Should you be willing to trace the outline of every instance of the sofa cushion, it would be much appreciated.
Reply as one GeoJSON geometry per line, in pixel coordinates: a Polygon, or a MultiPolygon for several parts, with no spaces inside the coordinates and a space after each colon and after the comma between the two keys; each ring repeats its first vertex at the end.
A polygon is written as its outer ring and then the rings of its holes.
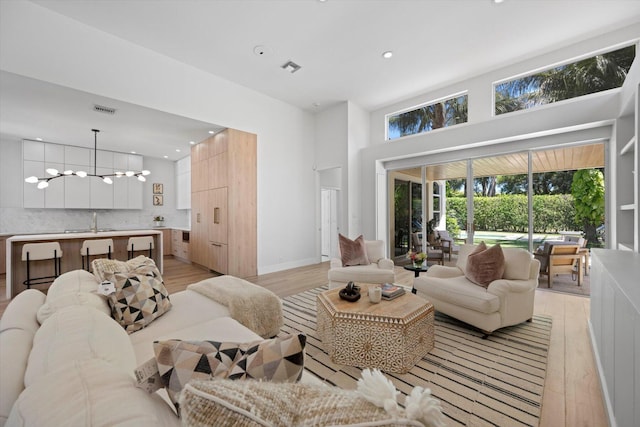
{"type": "Polygon", "coordinates": [[[505,258],[499,243],[488,249],[482,241],[475,250],[468,256],[465,275],[471,282],[486,288],[493,281],[502,278],[505,268],[505,258]]]}
{"type": "MultiPolygon", "coordinates": [[[[106,361],[93,358],[86,360],[76,360],[64,365],[53,365],[50,373],[40,376],[28,387],[22,393],[11,410],[7,425],[19,427],[34,426],[42,427],[75,426],[129,426],[134,427],[179,426],[180,422],[168,405],[160,398],[136,387],[134,379],[106,361]]],[[[123,332],[121,328],[111,320],[118,329],[123,332]]]]}
{"type": "Polygon", "coordinates": [[[427,298],[432,297],[438,300],[479,312],[487,314],[493,313],[499,310],[500,304],[499,297],[490,293],[484,288],[471,283],[465,276],[461,276],[449,278],[426,277],[420,277],[415,279],[414,283],[419,292],[424,292],[427,298]]]}
{"type": "Polygon", "coordinates": [[[502,278],[509,280],[528,280],[530,277],[530,268],[532,256],[527,250],[519,248],[504,248],[503,251],[505,262],[505,268],[502,278]]]}
{"type": "Polygon", "coordinates": [[[92,293],[97,293],[99,283],[92,274],[84,270],[75,270],[64,273],[55,279],[49,287],[47,291],[47,302],[69,293],[85,292],[92,293]]]}
{"type": "Polygon", "coordinates": [[[170,321],[172,315],[175,309],[181,305],[175,304],[173,309],[165,316],[159,322],[155,322],[148,327],[129,335],[131,340],[138,365],[142,364],[155,356],[152,343],[155,341],[164,341],[174,339],[194,341],[201,340],[206,337],[214,341],[239,342],[252,342],[262,340],[262,338],[258,335],[230,317],[221,317],[194,322],[189,326],[183,326],[180,328],[174,328],[170,321]],[[147,334],[141,339],[134,339],[137,334],[147,334]]]}
{"type": "Polygon", "coordinates": [[[328,277],[330,281],[341,282],[347,283],[347,282],[352,281],[368,283],[391,283],[395,281],[395,275],[393,270],[379,268],[377,264],[371,264],[370,265],[343,267],[333,268],[329,270],[328,277]]]}
{"type": "Polygon", "coordinates": [[[155,267],[143,266],[127,273],[107,273],[106,278],[114,283],[116,291],[108,296],[113,318],[124,327],[127,332],[131,333],[143,328],[172,308],[169,295],[155,267]]]}
{"type": "Polygon", "coordinates": [[[358,236],[354,241],[340,234],[339,233],[339,242],[342,264],[344,266],[366,265],[371,264],[367,256],[365,241],[362,235],[358,236]]]}
{"type": "Polygon", "coordinates": [[[85,305],[93,307],[109,316],[111,311],[105,297],[96,293],[90,292],[69,292],[54,298],[47,298],[47,302],[40,307],[37,313],[37,319],[40,324],[44,323],[53,313],[63,308],[74,305],[85,305]]]}
{"type": "Polygon", "coordinates": [[[70,306],[54,313],[39,329],[35,335],[24,379],[27,388],[39,378],[75,360],[102,359],[132,376],[137,365],[131,344],[125,331],[115,322],[110,317],[90,306],[70,306]]]}
{"type": "Polygon", "coordinates": [[[277,383],[253,381],[239,382],[216,378],[210,381],[193,381],[188,384],[182,394],[181,403],[183,424],[191,426],[263,426],[270,425],[303,427],[336,425],[345,426],[422,426],[420,422],[407,420],[401,416],[391,416],[385,410],[374,405],[353,390],[343,390],[337,387],[326,387],[296,383],[277,383]]]}
{"type": "Polygon", "coordinates": [[[281,382],[294,382],[299,380],[302,374],[306,336],[301,333],[248,343],[204,341],[191,341],[171,340],[154,342],[154,349],[160,376],[172,402],[178,407],[179,396],[186,383],[193,379],[208,379],[214,377],[237,379],[253,378],[281,382]]]}

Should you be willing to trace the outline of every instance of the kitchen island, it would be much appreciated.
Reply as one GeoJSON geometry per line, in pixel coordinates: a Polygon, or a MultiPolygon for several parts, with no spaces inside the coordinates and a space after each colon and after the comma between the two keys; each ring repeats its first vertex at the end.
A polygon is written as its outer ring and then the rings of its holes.
{"type": "MultiPolygon", "coordinates": [[[[17,235],[10,237],[6,240],[6,293],[8,300],[27,288],[23,283],[26,279],[26,262],[22,260],[22,248],[25,243],[59,242],[63,253],[61,261],[61,273],[83,268],[80,249],[84,240],[112,238],[114,243],[112,259],[127,260],[127,243],[130,236],[152,236],[154,240],[153,258],[160,271],[163,272],[163,247],[162,230],[136,230],[102,231],[94,232],[88,231],[47,234],[17,235]]],[[[32,277],[52,275],[53,270],[53,260],[44,260],[31,262],[32,277]]],[[[50,285],[36,285],[31,288],[45,289],[50,285]]]]}

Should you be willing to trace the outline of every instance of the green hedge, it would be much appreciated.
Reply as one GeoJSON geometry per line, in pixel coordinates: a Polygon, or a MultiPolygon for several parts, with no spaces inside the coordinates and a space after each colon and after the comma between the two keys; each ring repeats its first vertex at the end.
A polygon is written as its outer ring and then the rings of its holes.
{"type": "MultiPolygon", "coordinates": [[[[488,231],[528,232],[528,204],[526,195],[500,195],[493,197],[474,197],[474,215],[476,230],[488,231]]],[[[533,228],[535,233],[554,233],[567,230],[580,230],[581,226],[575,222],[575,210],[573,197],[569,195],[534,195],[533,200],[534,223],[533,228]]],[[[462,197],[448,197],[447,202],[447,216],[455,218],[462,229],[466,229],[466,199],[462,197]]]]}

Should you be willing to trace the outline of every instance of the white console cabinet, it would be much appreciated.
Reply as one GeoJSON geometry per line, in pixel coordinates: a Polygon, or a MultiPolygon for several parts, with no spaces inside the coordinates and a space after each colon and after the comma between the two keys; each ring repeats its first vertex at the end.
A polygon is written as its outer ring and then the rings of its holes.
{"type": "Polygon", "coordinates": [[[609,414],[610,426],[640,426],[640,350],[640,256],[637,252],[621,250],[592,249],[590,326],[594,351],[609,414]]]}

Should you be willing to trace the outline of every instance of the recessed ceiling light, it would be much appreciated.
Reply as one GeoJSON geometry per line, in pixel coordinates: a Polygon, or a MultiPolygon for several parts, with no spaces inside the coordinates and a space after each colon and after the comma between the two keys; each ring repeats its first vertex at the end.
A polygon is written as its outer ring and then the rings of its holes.
{"type": "Polygon", "coordinates": [[[163,156],[165,159],[169,157],[166,155],[163,156]]]}
{"type": "Polygon", "coordinates": [[[38,138],[35,139],[38,141],[43,141],[43,139],[38,137],[38,138]]]}
{"type": "Polygon", "coordinates": [[[211,130],[207,132],[210,134],[214,134],[216,132],[212,130],[211,130]]]}
{"type": "Polygon", "coordinates": [[[191,145],[195,145],[195,141],[189,141],[190,146],[191,145]]]}
{"type": "Polygon", "coordinates": [[[382,57],[386,59],[388,59],[392,57],[393,56],[393,52],[391,51],[386,51],[382,53],[382,57]]]}
{"type": "Polygon", "coordinates": [[[176,149],[176,152],[181,152],[181,150],[180,149],[176,149]]]}
{"type": "Polygon", "coordinates": [[[136,154],[136,151],[131,151],[131,154],[136,154]]]}
{"type": "Polygon", "coordinates": [[[503,2],[505,0],[493,0],[494,3],[498,4],[503,2]]]}

